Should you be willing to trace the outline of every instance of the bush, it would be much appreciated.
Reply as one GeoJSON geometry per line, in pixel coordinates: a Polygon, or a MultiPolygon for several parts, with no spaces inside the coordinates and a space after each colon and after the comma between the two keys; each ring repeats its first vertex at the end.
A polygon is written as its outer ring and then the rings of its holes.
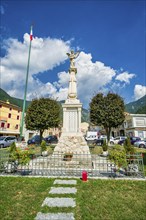
{"type": "Polygon", "coordinates": [[[121,167],[126,168],[127,166],[126,156],[126,152],[125,149],[118,145],[115,145],[112,150],[111,150],[109,155],[109,159],[115,163],[119,168],[121,167]]]}
{"type": "Polygon", "coordinates": [[[50,155],[53,151],[53,149],[49,146],[47,146],[48,155],[49,153],[50,155]]]}
{"type": "Polygon", "coordinates": [[[135,152],[134,146],[131,145],[131,142],[129,136],[126,140],[125,138],[124,147],[127,155],[128,154],[134,154],[135,152]]]}
{"type": "Polygon", "coordinates": [[[104,138],[102,147],[103,151],[107,151],[108,150],[108,146],[105,139],[104,138]]]}
{"type": "Polygon", "coordinates": [[[90,149],[90,152],[93,154],[102,154],[102,151],[103,153],[102,147],[98,146],[96,146],[92,149],[90,149]]]}
{"type": "Polygon", "coordinates": [[[41,150],[42,152],[47,150],[46,142],[43,140],[42,139],[41,146],[41,150]]]}
{"type": "Polygon", "coordinates": [[[14,141],[10,146],[9,151],[10,153],[9,158],[9,162],[13,162],[16,161],[18,156],[17,153],[16,143],[14,141]]]}
{"type": "Polygon", "coordinates": [[[30,160],[30,155],[33,155],[35,151],[31,149],[29,150],[30,149],[26,150],[21,150],[20,148],[16,148],[16,146],[15,142],[11,144],[10,147],[10,151],[9,149],[10,154],[10,158],[9,162],[13,162],[18,161],[18,164],[26,165],[30,160]]]}
{"type": "Polygon", "coordinates": [[[17,153],[18,159],[18,163],[22,165],[26,165],[30,160],[30,152],[27,150],[18,150],[17,153]]]}
{"type": "Polygon", "coordinates": [[[16,143],[14,141],[10,146],[9,153],[10,151],[10,154],[16,151],[16,143]]]}

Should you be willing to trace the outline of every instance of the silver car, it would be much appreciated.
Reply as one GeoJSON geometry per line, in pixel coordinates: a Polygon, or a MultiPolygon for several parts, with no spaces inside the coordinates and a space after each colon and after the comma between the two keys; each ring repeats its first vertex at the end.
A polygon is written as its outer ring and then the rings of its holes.
{"type": "Polygon", "coordinates": [[[12,143],[17,141],[17,138],[14,136],[0,136],[0,148],[9,147],[12,143]]]}
{"type": "Polygon", "coordinates": [[[134,144],[135,147],[142,148],[146,148],[146,140],[141,141],[143,140],[139,141],[136,141],[134,144]]]}

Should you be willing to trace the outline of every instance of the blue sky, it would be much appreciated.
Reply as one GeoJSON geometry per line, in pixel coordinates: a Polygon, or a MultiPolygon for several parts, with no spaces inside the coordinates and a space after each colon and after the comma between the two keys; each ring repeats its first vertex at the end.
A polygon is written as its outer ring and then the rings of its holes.
{"type": "Polygon", "coordinates": [[[120,0],[106,0],[100,1],[96,0],[76,1],[27,0],[11,1],[1,0],[0,12],[1,14],[1,22],[0,26],[1,32],[0,36],[1,40],[1,87],[7,92],[14,97],[23,98],[28,57],[29,39],[30,26],[33,22],[33,32],[34,38],[32,42],[27,98],[30,100],[37,97],[46,97],[51,96],[59,100],[66,99],[68,91],[68,87],[69,73],[68,74],[69,62],[66,53],[71,50],[80,51],[80,56],[76,59],[78,90],[78,97],[86,109],[94,94],[98,92],[106,93],[110,91],[117,93],[122,96],[126,103],[136,100],[146,94],[146,56],[145,52],[146,44],[145,40],[146,26],[146,2],[143,0],[120,0]]]}

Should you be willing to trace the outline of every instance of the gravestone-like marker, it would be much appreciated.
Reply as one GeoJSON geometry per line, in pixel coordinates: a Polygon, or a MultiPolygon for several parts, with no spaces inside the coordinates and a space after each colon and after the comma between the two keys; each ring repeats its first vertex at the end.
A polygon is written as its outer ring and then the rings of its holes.
{"type": "Polygon", "coordinates": [[[42,205],[42,206],[46,206],[45,205],[49,207],[74,207],[76,206],[75,199],[73,198],[56,198],[58,197],[53,198],[49,198],[47,197],[44,201],[42,205]]]}
{"type": "Polygon", "coordinates": [[[35,220],[75,220],[73,213],[43,213],[39,212],[36,217],[35,220]]]}
{"type": "Polygon", "coordinates": [[[58,184],[71,185],[76,185],[77,183],[77,181],[75,180],[62,180],[56,179],[54,182],[54,184],[58,184]]]}
{"type": "Polygon", "coordinates": [[[51,189],[49,193],[50,194],[75,194],[77,191],[78,190],[74,187],[51,187],[51,189]]]}

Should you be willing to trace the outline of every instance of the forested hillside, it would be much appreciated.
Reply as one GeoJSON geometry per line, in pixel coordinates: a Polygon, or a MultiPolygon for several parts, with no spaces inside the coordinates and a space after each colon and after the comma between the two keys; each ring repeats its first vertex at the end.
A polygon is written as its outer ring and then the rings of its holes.
{"type": "MultiPolygon", "coordinates": [[[[146,95],[144,96],[138,100],[134,102],[129,103],[125,105],[125,111],[129,112],[129,113],[146,114],[146,95]]],[[[21,99],[17,99],[19,98],[12,97],[5,92],[4,90],[0,89],[0,100],[5,101],[9,100],[10,103],[18,106],[22,108],[23,108],[23,100],[21,99]]],[[[82,108],[82,122],[89,122],[89,111],[86,109],[82,108]]],[[[32,101],[26,101],[26,110],[27,108],[31,102],[32,101]]],[[[65,102],[63,101],[61,101],[60,104],[65,102]]]]}

